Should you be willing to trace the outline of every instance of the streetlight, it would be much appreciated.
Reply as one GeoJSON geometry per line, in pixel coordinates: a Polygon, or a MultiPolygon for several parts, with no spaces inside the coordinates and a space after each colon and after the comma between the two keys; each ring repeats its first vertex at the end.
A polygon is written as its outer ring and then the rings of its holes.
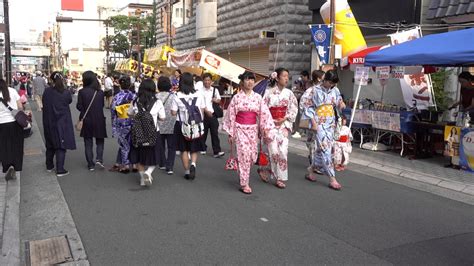
{"type": "Polygon", "coordinates": [[[56,16],[56,22],[61,23],[70,23],[76,20],[77,21],[84,21],[103,22],[106,26],[106,40],[105,44],[106,56],[106,73],[108,73],[109,63],[109,37],[108,32],[110,20],[106,19],[94,19],[76,18],[60,16],[56,16]]]}

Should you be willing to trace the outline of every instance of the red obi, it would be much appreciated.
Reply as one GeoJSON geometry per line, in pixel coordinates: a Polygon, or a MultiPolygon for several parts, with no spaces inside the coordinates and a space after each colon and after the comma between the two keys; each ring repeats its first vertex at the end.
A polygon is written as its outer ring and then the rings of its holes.
{"type": "Polygon", "coordinates": [[[279,106],[277,107],[270,107],[269,109],[273,119],[275,120],[280,119],[286,118],[287,106],[279,106]]]}
{"type": "Polygon", "coordinates": [[[246,111],[241,111],[237,113],[236,118],[236,122],[240,124],[247,125],[253,125],[257,123],[257,114],[256,112],[246,111]]]}
{"type": "Polygon", "coordinates": [[[349,140],[349,136],[347,135],[344,135],[340,136],[338,141],[341,142],[348,142],[349,140]]]}

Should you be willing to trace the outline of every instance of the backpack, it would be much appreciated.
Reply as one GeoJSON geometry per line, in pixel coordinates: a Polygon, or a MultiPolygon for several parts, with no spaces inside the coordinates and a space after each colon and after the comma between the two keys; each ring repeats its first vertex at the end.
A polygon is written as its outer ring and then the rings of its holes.
{"type": "Polygon", "coordinates": [[[155,103],[155,100],[149,108],[145,108],[140,104],[138,100],[136,102],[138,109],[138,113],[134,116],[131,130],[131,134],[132,142],[133,146],[137,148],[140,147],[148,147],[155,146],[157,139],[157,128],[154,121],[153,117],[150,113],[151,109],[155,103]]]}
{"type": "Polygon", "coordinates": [[[181,130],[183,135],[186,140],[191,140],[198,139],[204,135],[204,126],[201,113],[199,109],[196,105],[197,97],[192,100],[191,106],[185,99],[181,99],[187,110],[188,115],[188,119],[186,122],[181,119],[181,130]]]}

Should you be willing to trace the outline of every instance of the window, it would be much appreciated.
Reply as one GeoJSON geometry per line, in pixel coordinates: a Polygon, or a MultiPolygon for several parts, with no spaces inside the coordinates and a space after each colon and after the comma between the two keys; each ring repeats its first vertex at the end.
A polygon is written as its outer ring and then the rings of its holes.
{"type": "Polygon", "coordinates": [[[173,26],[177,27],[181,27],[181,26],[189,23],[189,19],[192,17],[193,13],[193,0],[179,0],[174,3],[172,8],[173,12],[172,17],[172,22],[173,26]]]}

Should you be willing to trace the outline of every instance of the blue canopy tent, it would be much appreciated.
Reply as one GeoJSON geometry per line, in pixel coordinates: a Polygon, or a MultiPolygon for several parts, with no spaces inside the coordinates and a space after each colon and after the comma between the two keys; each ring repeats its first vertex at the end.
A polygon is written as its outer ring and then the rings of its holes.
{"type": "Polygon", "coordinates": [[[474,28],[468,29],[436,34],[428,35],[424,37],[387,48],[368,54],[365,59],[365,66],[418,66],[422,65],[427,66],[450,66],[454,67],[465,66],[474,66],[474,28]]]}

